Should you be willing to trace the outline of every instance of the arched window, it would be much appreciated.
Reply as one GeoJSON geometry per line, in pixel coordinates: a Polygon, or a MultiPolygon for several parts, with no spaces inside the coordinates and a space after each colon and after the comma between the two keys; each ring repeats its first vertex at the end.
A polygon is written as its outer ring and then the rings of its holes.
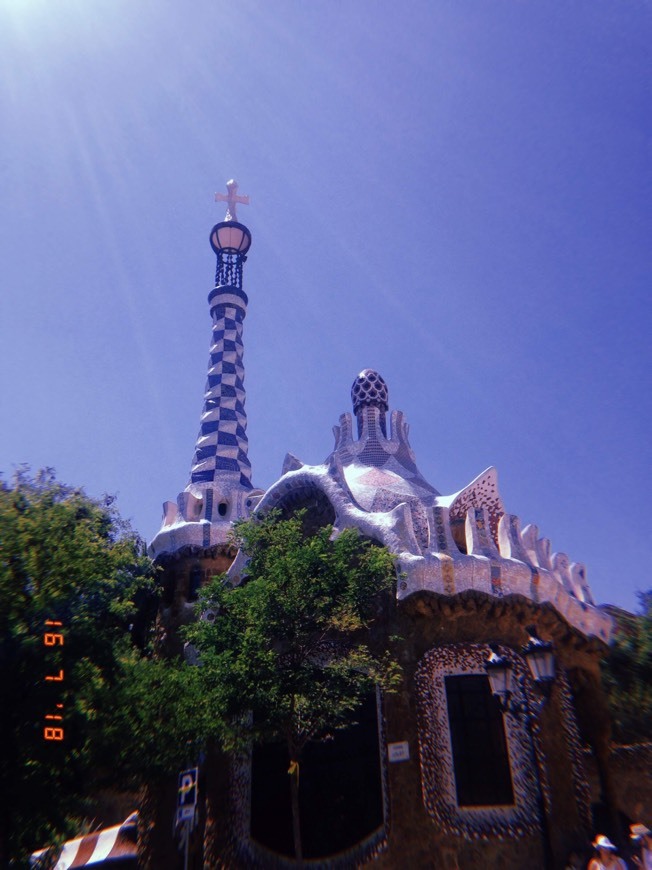
{"type": "MultiPolygon", "coordinates": [[[[356,724],[336,733],[332,740],[307,745],[300,767],[299,798],[304,859],[328,857],[355,847],[384,825],[384,807],[377,699],[374,693],[365,700],[355,715],[356,724]]],[[[252,756],[251,800],[251,838],[266,849],[289,858],[294,856],[290,796],[289,760],[285,745],[269,745],[254,748],[252,756]]]]}

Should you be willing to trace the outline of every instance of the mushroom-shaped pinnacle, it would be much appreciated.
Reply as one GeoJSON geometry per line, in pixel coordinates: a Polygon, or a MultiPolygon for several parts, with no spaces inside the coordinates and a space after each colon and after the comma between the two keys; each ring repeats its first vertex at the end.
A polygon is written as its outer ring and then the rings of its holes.
{"type": "Polygon", "coordinates": [[[351,389],[351,395],[354,414],[357,414],[362,407],[376,407],[384,412],[388,412],[388,388],[382,376],[376,371],[369,369],[364,369],[356,378],[351,389]]]}

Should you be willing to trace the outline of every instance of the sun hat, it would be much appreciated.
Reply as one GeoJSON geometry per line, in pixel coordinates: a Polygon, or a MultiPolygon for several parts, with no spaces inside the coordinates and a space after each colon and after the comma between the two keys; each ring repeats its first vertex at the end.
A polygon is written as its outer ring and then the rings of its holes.
{"type": "Polygon", "coordinates": [[[603,849],[613,851],[617,851],[617,847],[604,835],[597,835],[592,845],[596,849],[603,849]]]}
{"type": "Polygon", "coordinates": [[[641,823],[637,823],[630,826],[630,837],[633,839],[651,835],[652,831],[643,824],[641,823]]]}

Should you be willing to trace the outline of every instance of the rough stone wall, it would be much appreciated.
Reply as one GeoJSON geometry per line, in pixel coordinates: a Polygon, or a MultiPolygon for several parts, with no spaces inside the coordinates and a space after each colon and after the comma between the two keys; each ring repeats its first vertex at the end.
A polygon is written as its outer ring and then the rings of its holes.
{"type": "MultiPolygon", "coordinates": [[[[335,860],[307,863],[314,868],[369,866],[402,870],[406,867],[469,870],[485,867],[519,870],[545,867],[540,808],[531,803],[529,821],[511,834],[509,826],[501,833],[480,827],[470,834],[433,816],[428,809],[427,784],[422,759],[424,748],[418,679],[419,666],[432,650],[475,648],[475,656],[488,654],[489,641],[516,652],[528,641],[526,626],[537,625],[541,637],[554,640],[559,672],[549,699],[541,705],[534,736],[542,764],[537,768],[533,749],[529,776],[542,777],[547,826],[551,834],[552,866],[561,870],[571,849],[584,849],[591,839],[590,796],[575,718],[574,684],[566,674],[585,675],[584,702],[599,710],[599,698],[592,697],[602,648],[596,641],[588,641],[566,624],[551,608],[517,598],[499,600],[473,591],[449,598],[421,592],[398,604],[379,630],[401,636],[393,649],[405,672],[399,693],[383,698],[384,743],[408,742],[409,760],[384,764],[387,783],[387,809],[384,835],[377,838],[378,848],[368,851],[363,848],[344,865],[335,860]]],[[[216,809],[214,849],[205,867],[264,866],[286,868],[294,866],[294,862],[270,857],[263,863],[250,862],[251,852],[238,841],[247,831],[246,815],[239,817],[233,798],[243,771],[232,767],[228,776],[222,767],[221,782],[216,781],[211,800],[216,809]]],[[[509,722],[507,729],[521,729],[521,743],[525,740],[524,724],[509,722]]],[[[602,719],[597,715],[598,744],[602,738],[602,719]]],[[[533,703],[538,690],[531,686],[533,703]]]]}
{"type": "MultiPolygon", "coordinates": [[[[649,825],[652,821],[652,742],[629,745],[617,745],[612,747],[609,757],[609,764],[614,781],[618,811],[632,823],[641,821],[649,825]]],[[[601,799],[600,780],[595,757],[590,749],[585,749],[585,760],[592,802],[598,804],[601,799]]]]}
{"type": "Polygon", "coordinates": [[[230,566],[235,555],[235,551],[226,545],[204,550],[187,547],[173,554],[169,554],[161,558],[158,563],[162,569],[160,582],[163,592],[157,623],[157,645],[162,655],[167,656],[181,655],[183,651],[183,642],[177,633],[180,626],[187,624],[195,618],[196,591],[207,583],[212,577],[226,572],[230,566]]]}
{"type": "Polygon", "coordinates": [[[417,867],[447,867],[464,870],[485,866],[514,870],[544,866],[543,841],[539,823],[531,830],[522,830],[518,836],[466,835],[432,818],[425,809],[423,768],[420,760],[416,674],[419,663],[430,650],[454,645],[496,643],[519,650],[527,640],[526,625],[538,625],[540,636],[554,640],[559,672],[551,697],[541,709],[538,734],[539,746],[547,777],[546,817],[551,836],[554,867],[562,867],[570,849],[584,846],[590,839],[589,795],[572,708],[572,688],[564,675],[570,667],[596,674],[601,650],[595,642],[588,642],[566,625],[551,608],[539,607],[523,599],[504,599],[500,601],[470,591],[450,600],[425,593],[406,600],[399,608],[396,631],[404,638],[398,652],[405,673],[401,693],[385,699],[387,742],[407,741],[410,748],[410,760],[389,765],[389,814],[388,849],[373,863],[382,868],[417,867]]]}

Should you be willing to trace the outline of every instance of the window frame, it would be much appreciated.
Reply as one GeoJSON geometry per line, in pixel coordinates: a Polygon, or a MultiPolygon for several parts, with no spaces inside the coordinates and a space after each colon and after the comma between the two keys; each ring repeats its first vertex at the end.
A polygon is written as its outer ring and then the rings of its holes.
{"type": "MultiPolygon", "coordinates": [[[[417,668],[415,679],[418,708],[418,730],[423,802],[428,813],[446,833],[473,839],[489,836],[506,837],[521,837],[541,832],[537,799],[540,788],[548,788],[546,783],[540,784],[530,736],[526,723],[519,717],[503,715],[503,720],[514,800],[513,804],[462,806],[458,805],[445,680],[445,676],[486,675],[484,664],[491,651],[487,644],[452,644],[432,649],[423,656],[417,668]]],[[[533,687],[526,662],[508,647],[498,646],[499,652],[512,663],[515,677],[524,677],[522,683],[531,700],[533,687]]],[[[522,700],[518,695],[521,689],[516,688],[515,701],[522,700]]],[[[514,681],[517,687],[521,681],[514,681]]]]}

